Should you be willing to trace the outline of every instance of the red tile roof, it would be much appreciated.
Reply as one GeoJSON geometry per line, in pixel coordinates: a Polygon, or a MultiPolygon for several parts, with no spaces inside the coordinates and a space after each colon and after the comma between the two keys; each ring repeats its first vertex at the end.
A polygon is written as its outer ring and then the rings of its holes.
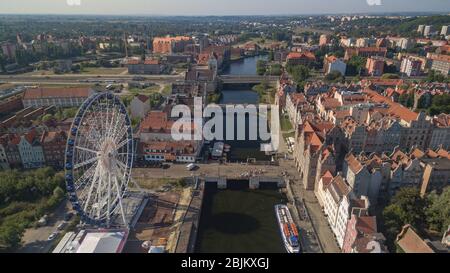
{"type": "Polygon", "coordinates": [[[315,55],[311,52],[291,52],[287,55],[287,59],[300,59],[304,58],[312,60],[315,60],[315,55]]]}
{"type": "Polygon", "coordinates": [[[93,91],[89,88],[31,88],[26,90],[24,96],[23,100],[32,99],[52,98],[56,98],[60,97],[62,98],[77,97],[89,97],[93,91]]]}
{"type": "Polygon", "coordinates": [[[434,253],[433,249],[414,231],[410,225],[405,225],[402,229],[401,233],[397,236],[396,242],[401,248],[405,253],[434,253]]]}

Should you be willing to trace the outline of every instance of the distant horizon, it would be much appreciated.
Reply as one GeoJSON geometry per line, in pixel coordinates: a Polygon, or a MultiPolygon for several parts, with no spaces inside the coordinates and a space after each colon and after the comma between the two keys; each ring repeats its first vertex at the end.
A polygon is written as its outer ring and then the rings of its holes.
{"type": "Polygon", "coordinates": [[[184,16],[188,17],[233,16],[296,16],[321,15],[380,14],[419,13],[427,13],[450,14],[450,2],[446,0],[430,0],[426,1],[420,0],[278,0],[274,1],[258,0],[184,0],[95,0],[15,0],[12,2],[0,1],[0,13],[6,15],[86,15],[135,16],[184,16]]]}
{"type": "Polygon", "coordinates": [[[107,16],[116,17],[128,17],[132,16],[147,17],[278,17],[301,16],[328,16],[367,15],[372,15],[370,16],[379,15],[415,15],[419,16],[424,15],[435,15],[450,16],[450,11],[445,12],[433,11],[394,11],[392,12],[365,12],[333,13],[283,13],[261,14],[191,14],[148,14],[144,13],[116,14],[112,13],[108,14],[96,13],[82,13],[78,14],[74,13],[4,13],[0,12],[0,16],[65,16],[69,17],[78,16],[94,16],[109,17],[107,16]]]}

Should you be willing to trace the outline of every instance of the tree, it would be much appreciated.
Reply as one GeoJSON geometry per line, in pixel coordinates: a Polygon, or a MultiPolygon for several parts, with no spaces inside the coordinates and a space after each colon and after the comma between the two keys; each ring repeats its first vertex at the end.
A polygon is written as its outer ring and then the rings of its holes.
{"type": "Polygon", "coordinates": [[[415,95],[411,94],[404,93],[400,95],[398,100],[400,104],[401,104],[406,107],[412,107],[414,104],[414,96],[415,95]]]}
{"type": "Polygon", "coordinates": [[[272,50],[270,50],[268,56],[268,60],[270,61],[274,61],[274,51],[272,50]]]}
{"type": "Polygon", "coordinates": [[[270,66],[270,75],[278,76],[282,74],[282,66],[279,64],[274,64],[270,66]]]}
{"type": "Polygon", "coordinates": [[[310,71],[306,66],[302,65],[288,65],[287,68],[288,73],[289,73],[297,84],[300,84],[305,81],[310,77],[310,71]]]}
{"type": "Polygon", "coordinates": [[[364,69],[366,62],[366,58],[359,56],[354,56],[348,61],[347,66],[347,75],[353,76],[357,75],[361,75],[361,71],[364,69]]]}
{"type": "Polygon", "coordinates": [[[423,230],[425,222],[425,209],[427,205],[427,200],[422,198],[421,197],[418,189],[414,188],[401,188],[392,199],[390,205],[386,207],[383,211],[384,225],[385,233],[388,243],[393,243],[397,235],[405,224],[410,224],[418,230],[423,230]]]}
{"type": "Polygon", "coordinates": [[[392,73],[386,73],[384,74],[383,74],[381,78],[384,79],[399,79],[399,75],[392,73]]]}
{"type": "Polygon", "coordinates": [[[0,247],[6,249],[6,250],[10,250],[18,248],[21,244],[21,239],[25,229],[13,223],[9,222],[8,223],[1,226],[0,229],[0,247]]]}
{"type": "Polygon", "coordinates": [[[43,122],[46,122],[52,119],[53,119],[53,115],[51,114],[47,114],[43,116],[42,119],[43,122]]]}
{"type": "Polygon", "coordinates": [[[256,70],[258,75],[264,75],[266,72],[266,66],[267,62],[263,60],[258,60],[256,66],[256,70]]]}
{"type": "Polygon", "coordinates": [[[6,67],[5,69],[6,63],[6,59],[2,53],[0,53],[0,72],[6,72],[6,67]]]}
{"type": "Polygon", "coordinates": [[[427,221],[429,225],[430,229],[434,230],[438,232],[444,232],[450,225],[450,186],[447,186],[439,196],[435,191],[429,194],[428,198],[430,205],[426,208],[427,221]]]}
{"type": "Polygon", "coordinates": [[[332,71],[328,74],[325,76],[325,80],[331,82],[340,82],[344,80],[343,76],[342,76],[341,72],[337,71],[333,70],[335,71],[332,71]]]}

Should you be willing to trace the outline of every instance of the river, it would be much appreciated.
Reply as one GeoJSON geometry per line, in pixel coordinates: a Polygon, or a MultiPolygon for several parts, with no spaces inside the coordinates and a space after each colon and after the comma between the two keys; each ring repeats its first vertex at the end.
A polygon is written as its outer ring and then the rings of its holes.
{"type": "MultiPolygon", "coordinates": [[[[270,160],[270,157],[263,152],[260,151],[261,140],[252,141],[248,140],[249,130],[249,119],[247,116],[246,121],[246,140],[235,141],[229,140],[225,142],[231,146],[231,151],[228,157],[228,161],[245,161],[250,158],[266,161],[270,160]]],[[[239,89],[227,89],[222,91],[222,96],[220,102],[222,104],[251,104],[258,105],[259,95],[254,91],[249,89],[245,90],[239,89]]],[[[259,59],[267,59],[267,56],[255,56],[253,57],[249,57],[231,64],[225,73],[232,75],[256,75],[256,64],[259,59]]],[[[237,137],[237,126],[235,129],[235,134],[237,137]]],[[[235,127],[237,122],[235,118],[235,127]]]]}
{"type": "Polygon", "coordinates": [[[233,61],[229,66],[228,68],[224,70],[222,74],[227,75],[256,75],[256,65],[258,60],[267,60],[267,55],[261,55],[257,56],[249,57],[236,61],[233,61]]]}

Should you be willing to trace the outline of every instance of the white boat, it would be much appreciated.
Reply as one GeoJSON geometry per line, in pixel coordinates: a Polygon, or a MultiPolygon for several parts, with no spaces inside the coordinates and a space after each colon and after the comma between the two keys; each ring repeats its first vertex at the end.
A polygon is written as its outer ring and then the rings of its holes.
{"type": "Polygon", "coordinates": [[[287,252],[292,253],[299,253],[300,251],[299,235],[298,230],[294,222],[287,206],[282,204],[277,204],[279,205],[275,205],[275,211],[280,230],[281,235],[287,252]]]}

